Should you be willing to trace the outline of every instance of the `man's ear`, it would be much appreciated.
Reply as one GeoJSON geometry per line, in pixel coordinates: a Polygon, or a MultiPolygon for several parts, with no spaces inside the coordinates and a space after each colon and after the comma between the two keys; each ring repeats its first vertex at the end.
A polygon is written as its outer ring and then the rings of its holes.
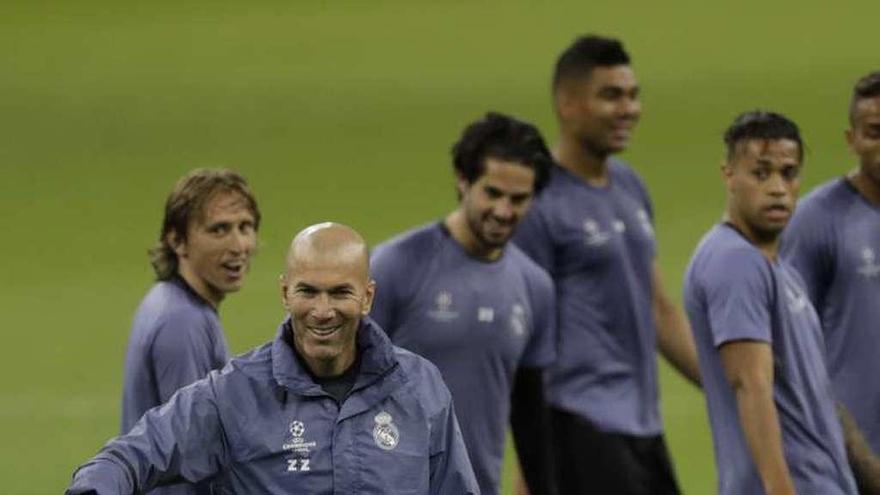
{"type": "Polygon", "coordinates": [[[367,283],[365,293],[361,314],[362,313],[363,316],[367,316],[371,309],[374,299],[376,291],[376,284],[374,280],[370,279],[367,283]]]}
{"type": "Polygon", "coordinates": [[[172,230],[166,236],[166,242],[172,249],[179,258],[183,258],[187,256],[187,245],[186,240],[181,237],[176,231],[172,230]]]}
{"type": "Polygon", "coordinates": [[[466,177],[460,174],[458,174],[456,178],[456,188],[460,199],[464,197],[469,189],[471,185],[466,177]]]}
{"type": "Polygon", "coordinates": [[[845,137],[847,144],[848,147],[850,151],[855,152],[854,147],[854,130],[851,126],[849,128],[845,130],[845,137]]]}
{"type": "Polygon", "coordinates": [[[285,309],[285,310],[289,312],[289,306],[287,300],[288,280],[286,274],[281,274],[279,277],[279,286],[281,298],[282,305],[285,309]]]}

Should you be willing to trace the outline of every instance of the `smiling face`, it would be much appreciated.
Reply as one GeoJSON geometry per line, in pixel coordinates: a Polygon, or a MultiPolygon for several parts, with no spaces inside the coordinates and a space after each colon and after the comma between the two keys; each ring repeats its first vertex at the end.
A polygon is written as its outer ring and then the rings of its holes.
{"type": "Polygon", "coordinates": [[[859,157],[860,163],[859,174],[862,180],[868,181],[872,185],[872,189],[880,193],[880,96],[860,99],[854,103],[851,114],[851,128],[847,130],[846,135],[848,143],[852,151],[859,157]]]}
{"type": "Polygon", "coordinates": [[[586,150],[594,155],[604,157],[624,150],[628,144],[632,133],[641,115],[641,104],[639,100],[639,88],[632,68],[628,65],[615,65],[613,66],[600,66],[593,69],[588,76],[561,84],[556,94],[558,115],[562,132],[571,136],[586,150]]]}
{"type": "Polygon", "coordinates": [[[727,211],[730,221],[757,245],[775,245],[781,232],[793,213],[800,185],[801,151],[797,142],[789,139],[747,139],[737,144],[734,153],[721,169],[728,191],[728,204],[727,211]]]}
{"type": "MultiPolygon", "coordinates": [[[[361,241],[342,238],[326,242],[328,237],[339,233],[315,231],[325,237],[317,242],[297,235],[288,258],[288,268],[281,281],[282,303],[291,317],[294,345],[312,372],[318,376],[336,376],[345,371],[354,361],[356,353],[356,337],[361,319],[369,313],[375,291],[375,284],[369,279],[366,248],[361,241]]],[[[342,228],[339,226],[325,226],[325,230],[342,228]]]]}
{"type": "Polygon", "coordinates": [[[533,169],[521,164],[489,157],[485,159],[484,173],[472,183],[468,183],[466,179],[460,177],[458,186],[461,197],[460,208],[466,221],[468,235],[464,237],[467,241],[466,249],[470,252],[490,259],[497,258],[501,250],[513,235],[515,228],[527,211],[533,198],[535,181],[535,173],[533,169]]]}
{"type": "Polygon", "coordinates": [[[256,244],[255,219],[247,201],[240,193],[232,191],[219,191],[212,195],[205,203],[200,214],[190,220],[185,239],[179,239],[174,232],[169,234],[169,242],[178,258],[178,274],[200,295],[216,308],[227,293],[238,291],[242,287],[256,244]]]}

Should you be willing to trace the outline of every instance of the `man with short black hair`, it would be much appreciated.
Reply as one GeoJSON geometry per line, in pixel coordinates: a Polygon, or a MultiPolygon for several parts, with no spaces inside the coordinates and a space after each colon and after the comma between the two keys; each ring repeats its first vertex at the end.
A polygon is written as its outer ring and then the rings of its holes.
{"type": "Polygon", "coordinates": [[[548,431],[542,393],[542,369],[555,359],[555,310],[553,285],[548,275],[509,241],[537,191],[544,186],[552,159],[536,127],[503,114],[490,113],[466,127],[452,151],[459,204],[444,220],[410,230],[376,247],[372,259],[372,274],[380,286],[371,314],[396,344],[425,356],[439,367],[451,391],[465,442],[483,495],[498,495],[508,417],[511,423],[522,470],[533,495],[553,493],[548,443],[548,431]]]}
{"type": "Polygon", "coordinates": [[[212,481],[213,493],[238,494],[479,495],[479,491],[454,414],[450,395],[437,369],[425,359],[392,345],[380,327],[367,317],[377,287],[369,277],[368,251],[362,237],[348,226],[324,222],[304,229],[291,242],[280,284],[281,302],[288,316],[279,327],[274,340],[230,361],[223,369],[178,391],[165,405],[149,410],[127,434],[110,441],[94,458],[78,469],[67,494],[127,495],[142,492],[165,483],[212,481]]]}
{"type": "Polygon", "coordinates": [[[718,492],[722,495],[820,493],[826,495],[857,493],[824,360],[824,345],[819,320],[806,294],[806,285],[792,266],[778,254],[779,238],[794,209],[799,187],[803,156],[803,143],[797,125],[777,112],[753,111],[738,116],[723,136],[728,152],[721,169],[728,195],[724,221],[709,231],[699,244],[687,270],[684,289],[685,305],[695,336],[713,436],[718,474],[718,492]]]}
{"type": "Polygon", "coordinates": [[[799,271],[805,282],[808,295],[816,308],[822,323],[827,349],[828,366],[836,396],[852,413],[874,451],[880,451],[880,317],[880,72],[873,72],[861,78],[854,87],[849,110],[849,127],[846,131],[846,138],[850,148],[859,159],[859,167],[845,176],[836,178],[816,188],[798,204],[798,209],[783,236],[781,254],[799,271]]]}
{"type": "MultiPolygon", "coordinates": [[[[164,217],[157,246],[149,251],[157,281],[142,301],[135,316],[126,354],[122,404],[121,433],[126,433],[147,410],[164,403],[180,388],[202,378],[212,370],[221,368],[228,359],[227,346],[217,311],[225,295],[241,289],[256,246],[260,215],[256,201],[245,179],[233,170],[197,169],[180,179],[166,201],[164,217]]],[[[161,489],[153,493],[173,494],[208,493],[206,486],[176,486],[161,489]]]]}
{"type": "Polygon", "coordinates": [[[663,436],[659,406],[656,353],[658,349],[687,378],[698,384],[699,378],[695,348],[684,316],[663,289],[657,263],[651,200],[642,181],[630,167],[612,156],[624,150],[641,115],[638,84],[628,55],[619,40],[597,36],[580,37],[558,57],[552,81],[554,104],[560,135],[548,184],[523,222],[513,241],[552,275],[556,285],[560,356],[548,371],[547,392],[554,429],[554,443],[560,493],[674,494],[679,492],[663,436]]]}

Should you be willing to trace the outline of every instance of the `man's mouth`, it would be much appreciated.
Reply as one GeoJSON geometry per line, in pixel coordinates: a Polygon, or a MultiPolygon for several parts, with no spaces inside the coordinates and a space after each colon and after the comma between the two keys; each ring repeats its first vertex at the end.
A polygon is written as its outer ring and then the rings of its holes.
{"type": "Polygon", "coordinates": [[[318,327],[312,326],[307,327],[309,332],[319,337],[327,337],[332,335],[341,329],[342,324],[334,326],[322,326],[318,327]]]}
{"type": "Polygon", "coordinates": [[[244,273],[246,265],[243,261],[233,261],[222,263],[221,265],[228,276],[232,278],[240,278],[244,273]]]}
{"type": "Polygon", "coordinates": [[[775,218],[787,218],[790,214],[790,208],[785,205],[781,204],[775,204],[764,208],[765,213],[769,216],[775,218]]]}

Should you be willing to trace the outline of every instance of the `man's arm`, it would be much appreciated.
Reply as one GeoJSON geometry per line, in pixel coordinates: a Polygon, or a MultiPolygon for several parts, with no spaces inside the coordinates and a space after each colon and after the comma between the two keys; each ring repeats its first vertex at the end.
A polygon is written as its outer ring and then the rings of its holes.
{"type": "Polygon", "coordinates": [[[757,468],[767,495],[795,495],[795,491],[792,479],[783,453],[781,429],[773,396],[773,360],[771,348],[768,343],[755,341],[731,341],[722,345],[719,350],[722,365],[726,377],[733,389],[736,399],[740,421],[751,456],[757,468]]]}
{"type": "Polygon", "coordinates": [[[837,408],[838,416],[842,425],[848,460],[853,471],[859,489],[859,493],[865,495],[880,495],[880,461],[869,446],[850,413],[842,404],[838,403],[837,408]]]}
{"type": "Polygon", "coordinates": [[[550,420],[543,393],[543,371],[539,368],[520,367],[517,372],[511,398],[511,411],[510,422],[521,471],[531,494],[536,495],[552,494],[556,493],[554,486],[552,451],[549,443],[550,437],[550,420]]]}
{"type": "Polygon", "coordinates": [[[683,376],[696,385],[700,386],[700,375],[696,348],[690,327],[680,308],[673,302],[664,289],[658,263],[654,261],[652,271],[652,306],[657,332],[657,344],[661,353],[679,372],[683,376]]]}
{"type": "Polygon", "coordinates": [[[179,481],[197,482],[215,475],[227,462],[228,450],[220,422],[210,378],[181,389],[167,404],[149,410],[127,434],[113,439],[92,459],[77,469],[67,493],[71,495],[96,492],[101,495],[141,493],[158,486],[179,481]]]}
{"type": "Polygon", "coordinates": [[[431,436],[430,477],[430,495],[479,495],[480,491],[476,479],[460,430],[451,402],[432,420],[431,436]]]}

